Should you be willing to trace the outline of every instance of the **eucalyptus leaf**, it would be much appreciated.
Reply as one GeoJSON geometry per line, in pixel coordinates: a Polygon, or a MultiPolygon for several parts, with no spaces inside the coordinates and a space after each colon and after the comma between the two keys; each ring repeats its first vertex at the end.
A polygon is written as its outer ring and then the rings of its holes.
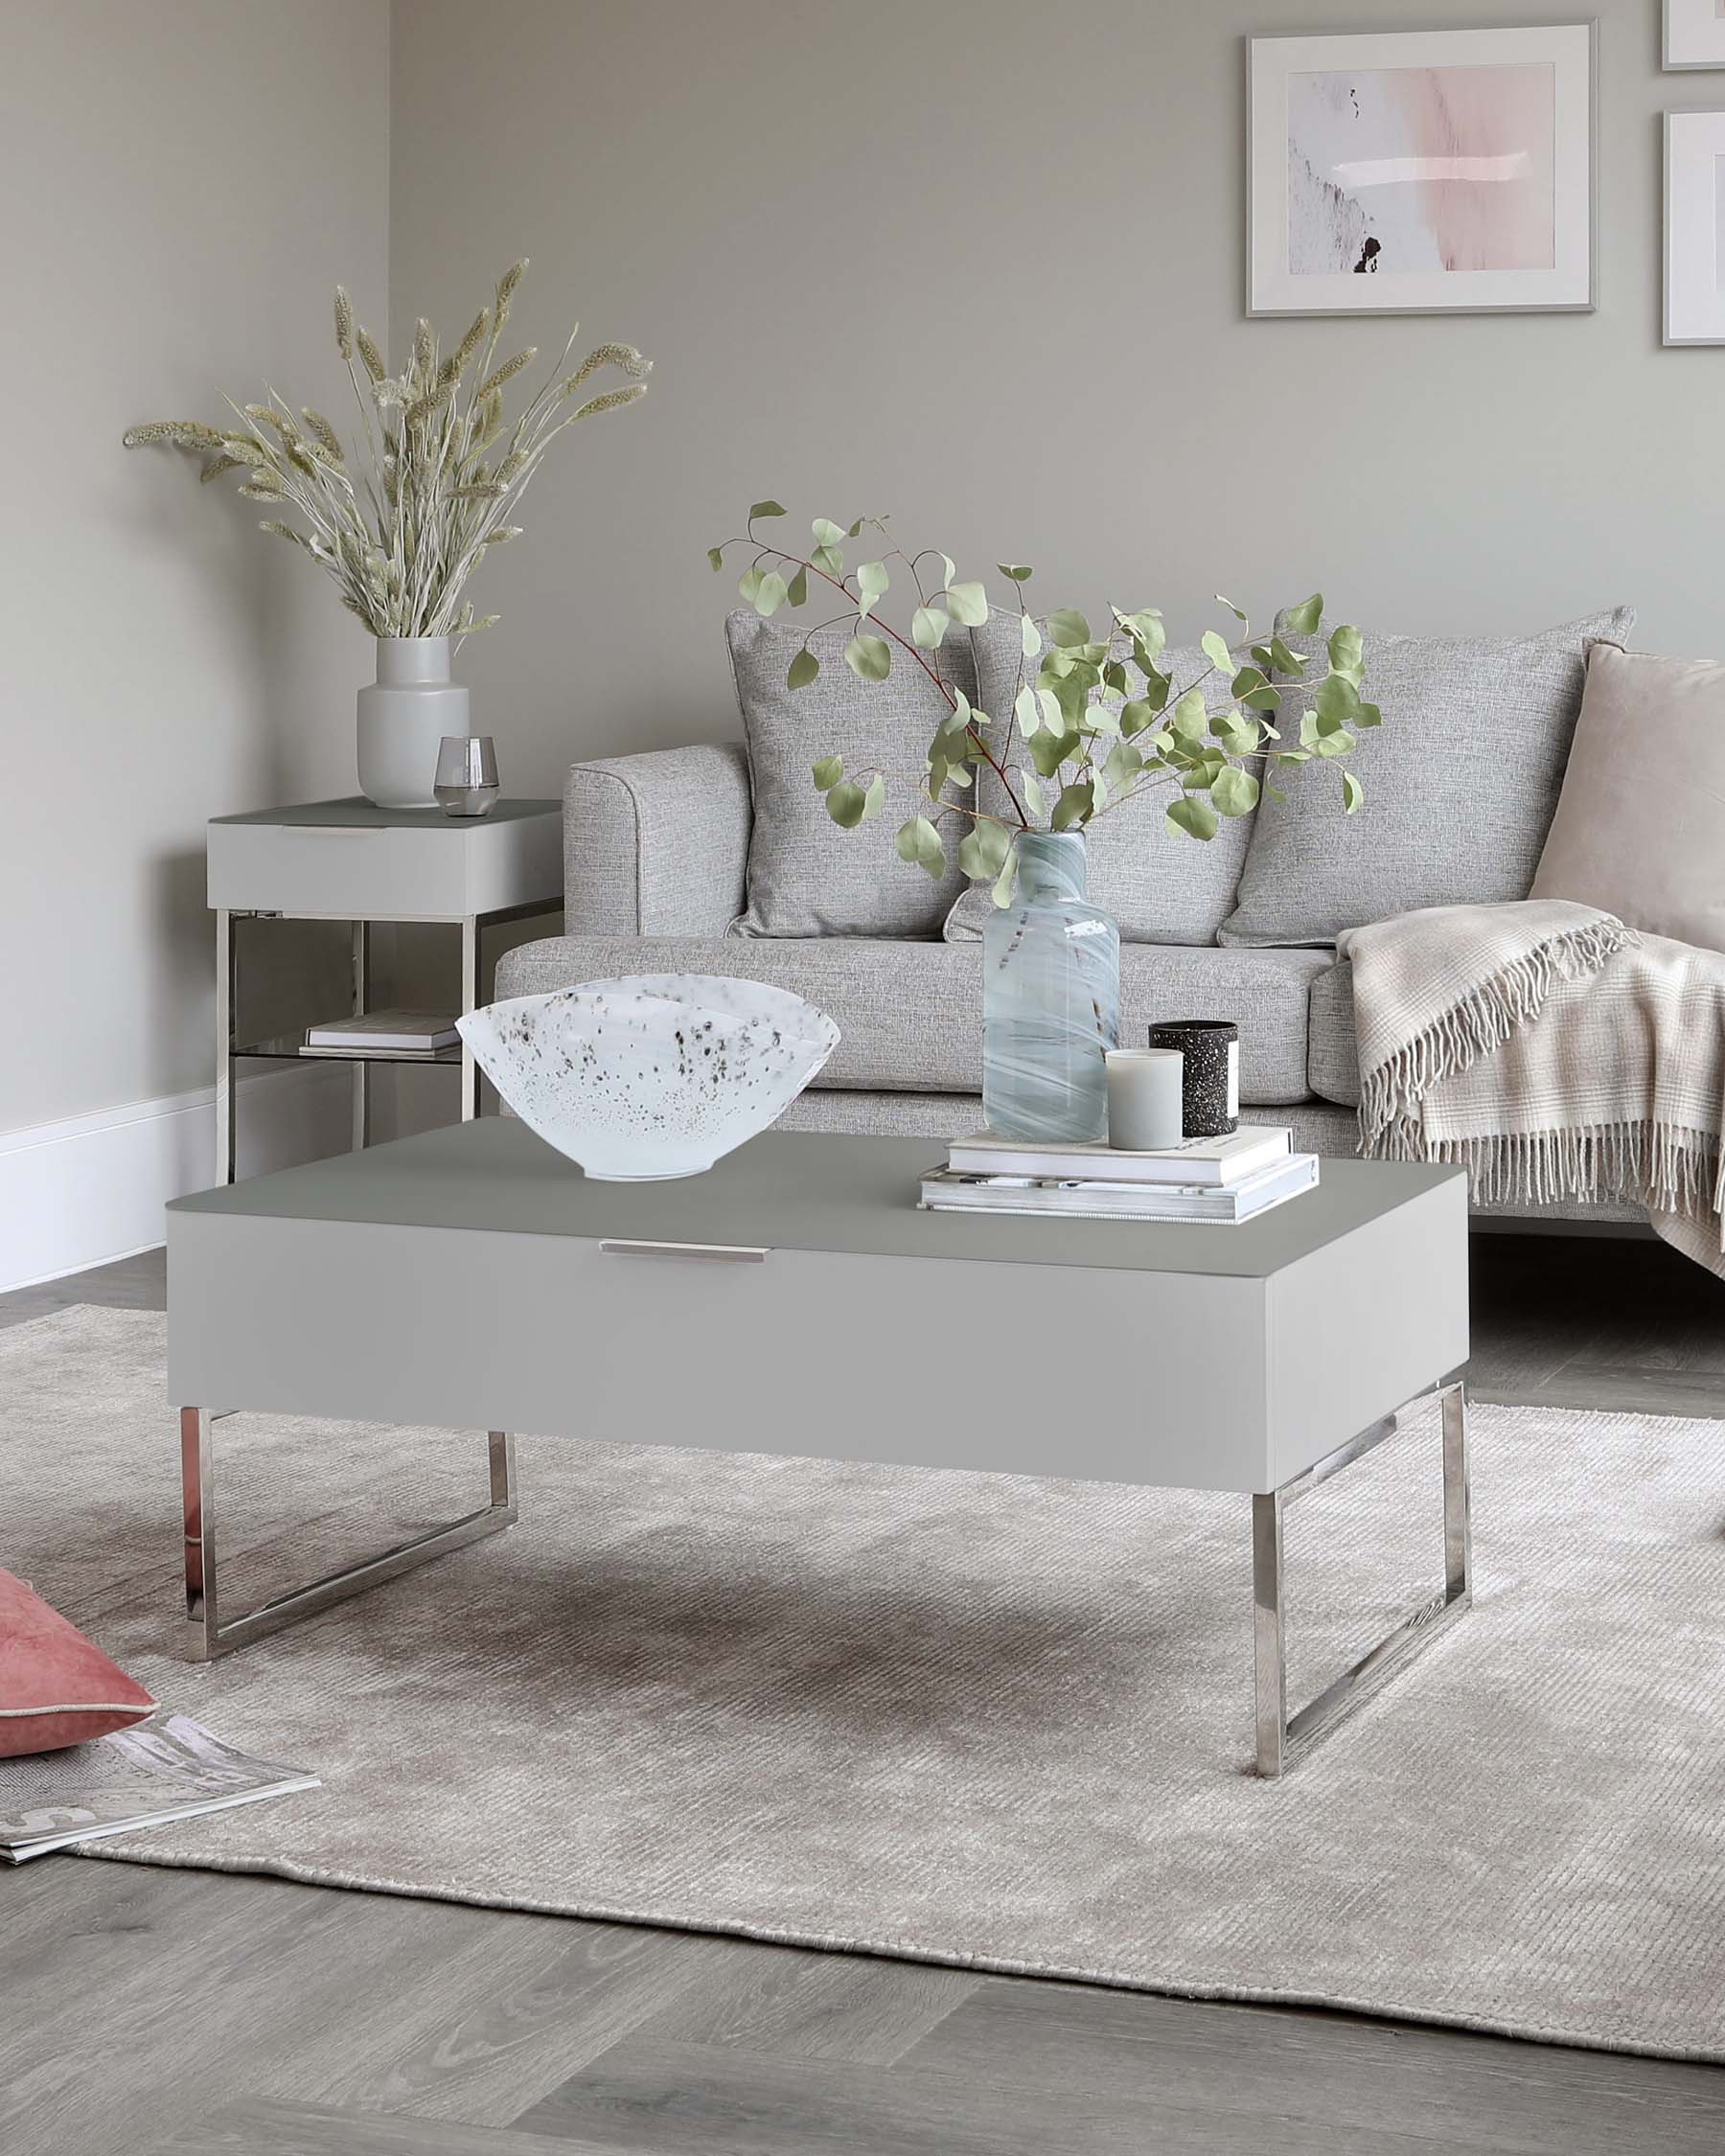
{"type": "Polygon", "coordinates": [[[862,820],[868,820],[880,813],[886,802],[886,783],[884,774],[877,771],[871,778],[864,791],[862,814],[862,820]]]}
{"type": "Polygon", "coordinates": [[[784,516],[788,512],[775,500],[770,498],[755,503],[750,507],[748,519],[751,522],[757,518],[784,516]]]}
{"type": "Polygon", "coordinates": [[[1344,729],[1325,735],[1322,735],[1311,745],[1316,755],[1322,758],[1330,759],[1345,756],[1356,744],[1356,737],[1344,729]]]}
{"type": "Polygon", "coordinates": [[[1084,615],[1073,609],[1063,608],[1052,612],[1047,619],[1047,634],[1055,646],[1063,648],[1087,645],[1091,640],[1090,625],[1084,615]]]}
{"type": "Polygon", "coordinates": [[[879,680],[886,678],[890,671],[891,656],[890,648],[885,639],[877,635],[859,632],[850,639],[844,654],[846,661],[860,677],[868,680],[879,680]]]}
{"type": "Polygon", "coordinates": [[[1185,692],[1177,702],[1170,716],[1169,722],[1176,737],[1191,745],[1201,742],[1208,732],[1209,723],[1208,709],[1201,690],[1194,688],[1185,692]]]}
{"type": "Polygon", "coordinates": [[[739,594],[747,604],[753,605],[766,573],[758,566],[752,565],[743,573],[739,580],[738,588],[739,594]]]}
{"type": "Polygon", "coordinates": [[[1026,613],[1022,617],[1021,626],[1022,650],[1025,657],[1034,658],[1041,653],[1043,646],[1042,636],[1030,615],[1026,613]]]}
{"type": "Polygon", "coordinates": [[[1019,564],[996,563],[999,572],[1012,581],[1023,584],[1030,578],[1032,571],[1028,565],[1019,564]]]}
{"type": "Polygon", "coordinates": [[[998,822],[983,820],[978,822],[961,842],[958,851],[959,865],[963,873],[975,881],[993,881],[1004,866],[1011,852],[1010,837],[1005,828],[998,822]]]}
{"type": "Polygon", "coordinates": [[[1322,617],[1323,602],[1322,594],[1314,594],[1298,606],[1286,609],[1283,618],[1287,629],[1291,633],[1313,634],[1319,628],[1322,617]]]}
{"type": "Polygon", "coordinates": [[[807,602],[807,569],[799,564],[787,588],[789,606],[799,609],[807,602]]]}
{"type": "Polygon", "coordinates": [[[1212,839],[1218,828],[1218,820],[1215,813],[1208,803],[1195,795],[1184,794],[1170,803],[1165,813],[1165,827],[1172,832],[1186,835],[1203,841],[1212,839]]]}
{"type": "Polygon", "coordinates": [[[1327,649],[1330,666],[1333,672],[1346,677],[1357,690],[1363,678],[1363,639],[1358,629],[1350,625],[1341,625],[1333,631],[1328,640],[1327,649]]]}
{"type": "Polygon", "coordinates": [[[1019,875],[1019,860],[1017,847],[1009,849],[1007,860],[991,888],[992,902],[997,908],[1003,909],[1011,905],[1019,875]]]}
{"type": "Polygon", "coordinates": [[[1332,734],[1352,721],[1358,712],[1360,700],[1356,689],[1345,676],[1331,673],[1320,687],[1313,707],[1321,736],[1332,734]]]}
{"type": "Polygon", "coordinates": [[[1275,671],[1300,677],[1309,662],[1308,656],[1294,652],[1278,634],[1272,638],[1269,651],[1272,667],[1275,671]]]}
{"type": "Polygon", "coordinates": [[[825,795],[827,811],[833,821],[843,829],[855,829],[860,825],[865,813],[866,797],[863,788],[846,779],[829,789],[825,795]]]}
{"type": "Polygon", "coordinates": [[[1014,715],[1023,737],[1027,741],[1040,729],[1043,717],[1036,691],[1027,684],[1019,690],[1014,701],[1014,715]]]}
{"type": "Polygon", "coordinates": [[[812,524],[812,535],[819,546],[838,547],[845,536],[842,528],[825,517],[816,517],[812,524]]]}
{"type": "Polygon", "coordinates": [[[895,837],[895,848],[900,858],[908,863],[920,866],[937,882],[944,874],[946,865],[945,847],[936,827],[925,815],[917,814],[902,826],[895,837]]]}
{"type": "Polygon", "coordinates": [[[848,526],[844,536],[854,539],[859,535],[865,520],[862,516],[859,516],[848,526]]]}
{"type": "Polygon", "coordinates": [[[1233,657],[1226,641],[1216,631],[1206,631],[1201,638],[1201,648],[1213,666],[1223,673],[1231,675],[1234,665],[1233,657]]]}
{"type": "Polygon", "coordinates": [[[815,787],[818,791],[824,792],[840,782],[843,775],[843,760],[840,755],[833,754],[817,759],[812,768],[815,787]]]}
{"type": "Polygon", "coordinates": [[[707,556],[711,568],[716,572],[721,570],[723,566],[723,550],[721,546],[711,546],[707,551],[707,556]]]}
{"type": "Polygon", "coordinates": [[[950,624],[950,616],[938,608],[919,607],[912,615],[911,633],[913,642],[922,649],[932,650],[939,647],[950,624]]]}
{"type": "Polygon", "coordinates": [[[1047,814],[1047,803],[1041,778],[1034,770],[1021,768],[1019,774],[1021,791],[1024,804],[1030,814],[1044,819],[1047,814]]]}
{"type": "Polygon", "coordinates": [[[1345,768],[1341,773],[1345,813],[1351,815],[1359,809],[1363,801],[1363,789],[1357,776],[1350,770],[1345,768]]]}
{"type": "Polygon", "coordinates": [[[776,571],[768,571],[762,575],[755,590],[753,602],[757,614],[764,618],[770,617],[785,603],[788,588],[784,577],[776,571]]]}
{"type": "Polygon", "coordinates": [[[872,598],[877,598],[886,592],[889,585],[889,577],[884,563],[878,561],[860,562],[855,573],[860,591],[872,598]]]}
{"type": "Polygon", "coordinates": [[[1028,745],[1032,760],[1039,773],[1046,780],[1056,776],[1062,764],[1068,760],[1080,745],[1080,738],[1075,729],[1067,728],[1061,731],[1045,730],[1037,734],[1028,745]]]}
{"type": "Polygon", "coordinates": [[[949,585],[945,591],[953,615],[964,626],[974,628],[983,626],[989,618],[989,608],[984,585],[980,582],[971,581],[949,585]]]}
{"type": "Polygon", "coordinates": [[[1154,722],[1156,713],[1149,701],[1141,699],[1128,701],[1122,706],[1119,716],[1122,735],[1129,739],[1154,722]]]}
{"type": "Polygon", "coordinates": [[[797,690],[812,684],[819,674],[819,660],[806,646],[794,654],[787,673],[786,683],[789,690],[797,690]]]}
{"type": "Polygon", "coordinates": [[[1382,723],[1382,714],[1380,708],[1374,703],[1361,701],[1354,716],[1354,723],[1362,728],[1376,727],[1382,723]]]}
{"type": "Polygon", "coordinates": [[[1228,765],[1212,781],[1209,791],[1210,802],[1221,815],[1232,818],[1248,814],[1257,806],[1260,791],[1259,783],[1254,775],[1235,765],[1228,765]]]}
{"type": "Polygon", "coordinates": [[[1218,592],[1214,595],[1218,603],[1222,605],[1243,624],[1247,624],[1249,620],[1247,613],[1238,606],[1225,595],[1218,592]]]}
{"type": "Polygon", "coordinates": [[[812,563],[816,569],[833,578],[842,577],[844,564],[842,552],[837,545],[824,543],[816,548],[811,558],[812,563]]]}
{"type": "Polygon", "coordinates": [[[1035,691],[1038,710],[1044,726],[1057,734],[1065,729],[1066,720],[1060,697],[1051,689],[1039,688],[1035,691]]]}
{"type": "Polygon", "coordinates": [[[1092,813],[1095,805],[1092,783],[1088,777],[1066,785],[1054,805],[1050,817],[1051,828],[1056,831],[1068,830],[1087,819],[1092,813]]]}

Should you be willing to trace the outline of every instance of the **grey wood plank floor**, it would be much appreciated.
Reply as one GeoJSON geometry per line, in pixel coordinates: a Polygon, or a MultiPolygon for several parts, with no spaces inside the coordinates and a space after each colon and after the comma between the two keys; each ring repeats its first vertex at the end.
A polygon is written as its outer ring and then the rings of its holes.
{"type": "MultiPolygon", "coordinates": [[[[1680,2156],[1725,2147],[1725,2072],[1318,2013],[1196,2003],[663,1932],[313,1889],[268,1880],[56,1857],[0,1876],[0,2145],[11,2156],[542,2156],[557,2148],[606,2156],[1015,2156],[1022,2151],[1389,2156],[1451,2149],[1588,2156],[1638,2145],[1680,2156]]],[[[1492,1236],[1475,1237],[1474,1388],[1480,1397],[1725,1415],[1725,1287],[1653,1242],[1492,1236]]],[[[0,1298],[0,1326],[80,1301],[160,1309],[166,1281],[160,1251],[0,1298]]]]}

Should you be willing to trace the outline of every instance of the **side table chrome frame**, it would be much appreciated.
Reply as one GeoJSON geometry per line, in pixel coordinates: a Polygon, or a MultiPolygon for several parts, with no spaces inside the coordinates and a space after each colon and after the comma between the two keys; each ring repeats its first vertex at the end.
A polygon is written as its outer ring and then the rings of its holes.
{"type": "Polygon", "coordinates": [[[212,1433],[215,1417],[208,1409],[186,1407],[180,1412],[186,1612],[191,1637],[190,1660],[209,1662],[437,1557],[509,1527],[518,1517],[514,1435],[498,1431],[488,1432],[489,1502],[456,1520],[410,1538],[380,1553],[275,1596],[248,1612],[222,1620],[218,1590],[216,1506],[212,1433]]]}
{"type": "Polygon", "coordinates": [[[1471,1535],[1464,1386],[1460,1377],[1443,1383],[1359,1434],[1278,1489],[1253,1496],[1256,1766],[1259,1776],[1276,1778],[1316,1741],[1463,1613],[1471,1603],[1471,1535]],[[1291,1715],[1288,1711],[1285,1654],[1284,1520],[1287,1507],[1395,1434],[1408,1411],[1435,1397],[1441,1405],[1444,1581],[1442,1590],[1412,1613],[1320,1695],[1291,1715]]]}

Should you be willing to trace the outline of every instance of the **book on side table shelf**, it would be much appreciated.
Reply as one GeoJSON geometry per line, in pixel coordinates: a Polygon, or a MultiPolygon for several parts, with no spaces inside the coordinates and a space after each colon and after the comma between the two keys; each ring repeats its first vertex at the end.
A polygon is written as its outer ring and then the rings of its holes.
{"type": "Polygon", "coordinates": [[[316,1024],[307,1030],[306,1047],[331,1054],[359,1054],[385,1051],[398,1054],[422,1053],[429,1057],[458,1043],[460,1036],[452,1019],[446,1014],[389,1009],[316,1024]]]}
{"type": "Polygon", "coordinates": [[[948,1166],[923,1178],[920,1204],[928,1209],[1234,1225],[1314,1187],[1320,1178],[1318,1158],[1291,1152],[1291,1133],[1286,1127],[1254,1127],[1154,1152],[1130,1152],[1095,1142],[1038,1147],[982,1133],[951,1144],[948,1166]]]}

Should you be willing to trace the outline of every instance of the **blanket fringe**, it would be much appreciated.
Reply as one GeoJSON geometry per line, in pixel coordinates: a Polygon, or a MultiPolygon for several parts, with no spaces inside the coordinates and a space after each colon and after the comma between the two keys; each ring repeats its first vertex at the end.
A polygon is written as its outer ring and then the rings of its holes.
{"type": "Polygon", "coordinates": [[[1553,985],[1595,974],[1620,952],[1641,942],[1637,932],[1606,915],[1555,935],[1490,975],[1383,1064],[1363,1077],[1359,1114],[1363,1151],[1390,1158],[1438,1158],[1422,1149],[1383,1154],[1383,1146],[1397,1125],[1417,1120],[1410,1115],[1428,1089],[1502,1046],[1516,1030],[1537,1019],[1553,985]]]}
{"type": "Polygon", "coordinates": [[[1725,1194],[1725,1155],[1716,1135],[1666,1123],[1634,1120],[1581,1128],[1560,1128],[1533,1134],[1504,1134],[1454,1140],[1429,1140],[1415,1118],[1398,1115],[1373,1142],[1362,1141],[1361,1151],[1374,1158],[1435,1161],[1466,1167],[1474,1201],[1487,1205],[1621,1199],[1691,1218],[1714,1218],[1725,1194]]]}

